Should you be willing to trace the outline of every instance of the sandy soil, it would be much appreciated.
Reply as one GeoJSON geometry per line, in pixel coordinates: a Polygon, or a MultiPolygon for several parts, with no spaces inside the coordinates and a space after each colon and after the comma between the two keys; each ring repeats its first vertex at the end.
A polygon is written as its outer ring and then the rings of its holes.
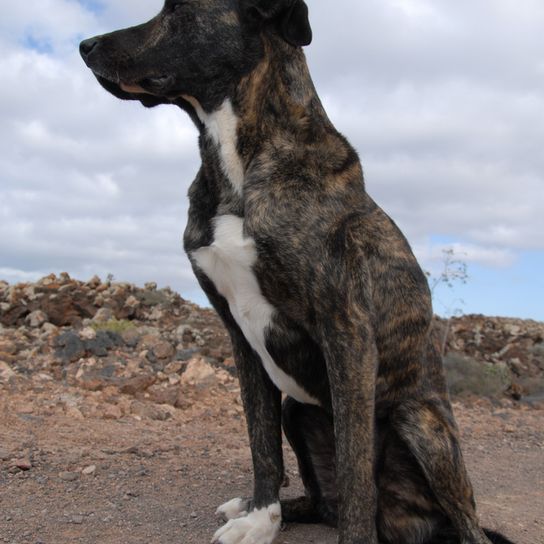
{"type": "MultiPolygon", "coordinates": [[[[21,412],[9,396],[0,399],[0,541],[12,544],[120,544],[205,544],[222,523],[213,515],[217,506],[233,497],[249,496],[252,478],[244,422],[239,410],[226,408],[232,399],[218,394],[186,410],[178,410],[172,419],[163,422],[129,417],[116,420],[80,419],[56,413],[38,413],[25,409],[21,412]],[[18,463],[28,470],[16,468],[18,463]]],[[[495,407],[488,405],[467,407],[457,404],[456,412],[463,435],[465,453],[476,490],[483,525],[501,531],[520,544],[544,544],[544,411],[495,407]]],[[[278,544],[332,544],[336,542],[336,532],[323,526],[287,526],[278,540],[278,544]]],[[[286,462],[291,485],[283,491],[286,497],[301,493],[295,463],[292,454],[286,451],[286,462]]]]}

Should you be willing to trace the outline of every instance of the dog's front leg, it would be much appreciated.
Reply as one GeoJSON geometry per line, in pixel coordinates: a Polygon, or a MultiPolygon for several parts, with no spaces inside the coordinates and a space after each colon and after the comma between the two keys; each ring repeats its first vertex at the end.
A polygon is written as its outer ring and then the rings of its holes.
{"type": "Polygon", "coordinates": [[[247,511],[247,503],[241,500],[231,501],[218,510],[228,517],[235,517],[216,533],[213,540],[213,544],[272,544],[281,529],[281,508],[279,498],[279,492],[283,479],[283,462],[281,438],[281,393],[270,380],[260,360],[240,332],[240,330],[231,331],[233,347],[247,422],[254,469],[254,495],[247,511]],[[247,512],[246,516],[236,517],[247,512]]]}
{"type": "Polygon", "coordinates": [[[370,326],[350,317],[346,319],[330,320],[323,335],[323,344],[330,384],[333,409],[336,446],[337,478],[339,505],[338,519],[339,537],[339,544],[378,544],[376,522],[377,500],[374,472],[375,426],[374,422],[375,404],[375,389],[377,366],[377,352],[373,333],[370,326]]]}

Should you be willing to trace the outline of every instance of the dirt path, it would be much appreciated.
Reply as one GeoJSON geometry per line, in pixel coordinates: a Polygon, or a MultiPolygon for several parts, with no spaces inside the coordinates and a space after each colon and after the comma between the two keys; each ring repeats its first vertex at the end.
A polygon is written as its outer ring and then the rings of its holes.
{"type": "MultiPolygon", "coordinates": [[[[251,471],[243,421],[239,414],[225,409],[222,398],[189,412],[179,411],[173,419],[163,422],[126,418],[118,420],[76,419],[59,414],[41,415],[17,412],[17,407],[6,398],[0,401],[0,542],[12,544],[121,544],[206,544],[220,524],[214,515],[215,508],[225,500],[249,494],[251,489],[251,471]],[[28,470],[16,469],[13,464],[24,464],[25,458],[33,466],[28,470]]],[[[466,456],[477,493],[480,512],[484,525],[502,531],[519,544],[544,544],[544,412],[533,410],[493,409],[487,406],[469,408],[458,405],[456,411],[463,434],[466,456]]],[[[278,540],[278,544],[335,544],[335,531],[322,526],[288,526],[278,540]]],[[[284,490],[287,497],[300,492],[295,464],[292,455],[286,455],[291,486],[284,490]]]]}

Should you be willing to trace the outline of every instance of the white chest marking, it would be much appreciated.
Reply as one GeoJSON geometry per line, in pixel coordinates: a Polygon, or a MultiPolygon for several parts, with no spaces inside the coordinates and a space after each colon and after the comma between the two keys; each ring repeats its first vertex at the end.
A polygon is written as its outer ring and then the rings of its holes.
{"type": "Polygon", "coordinates": [[[271,326],[274,309],[264,297],[253,271],[257,256],[254,240],[243,235],[243,219],[230,215],[224,215],[215,218],[215,237],[212,245],[195,251],[192,255],[198,266],[213,282],[218,292],[227,299],[231,313],[251,346],[260,357],[267,372],[273,382],[281,391],[300,402],[318,406],[319,402],[298,385],[295,380],[278,367],[266,348],[265,336],[267,328],[271,326]]]}
{"type": "Polygon", "coordinates": [[[237,138],[238,118],[234,112],[231,101],[227,98],[219,109],[209,114],[205,112],[199,102],[192,97],[184,96],[184,98],[192,104],[197,114],[201,121],[206,127],[208,135],[218,147],[221,164],[224,173],[235,189],[240,194],[242,193],[244,180],[244,168],[237,149],[237,138]]]}

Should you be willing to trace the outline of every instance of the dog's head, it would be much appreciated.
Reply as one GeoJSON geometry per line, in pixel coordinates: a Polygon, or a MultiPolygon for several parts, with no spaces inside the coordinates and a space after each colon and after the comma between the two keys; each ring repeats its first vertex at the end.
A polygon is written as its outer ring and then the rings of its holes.
{"type": "Polygon", "coordinates": [[[104,88],[121,99],[139,100],[148,107],[164,103],[169,103],[188,96],[194,98],[207,110],[215,109],[230,94],[240,80],[254,69],[264,54],[262,35],[270,31],[277,34],[294,47],[310,44],[312,37],[307,7],[303,0],[166,0],[161,12],[147,23],[85,40],[79,45],[82,57],[104,88]]]}

